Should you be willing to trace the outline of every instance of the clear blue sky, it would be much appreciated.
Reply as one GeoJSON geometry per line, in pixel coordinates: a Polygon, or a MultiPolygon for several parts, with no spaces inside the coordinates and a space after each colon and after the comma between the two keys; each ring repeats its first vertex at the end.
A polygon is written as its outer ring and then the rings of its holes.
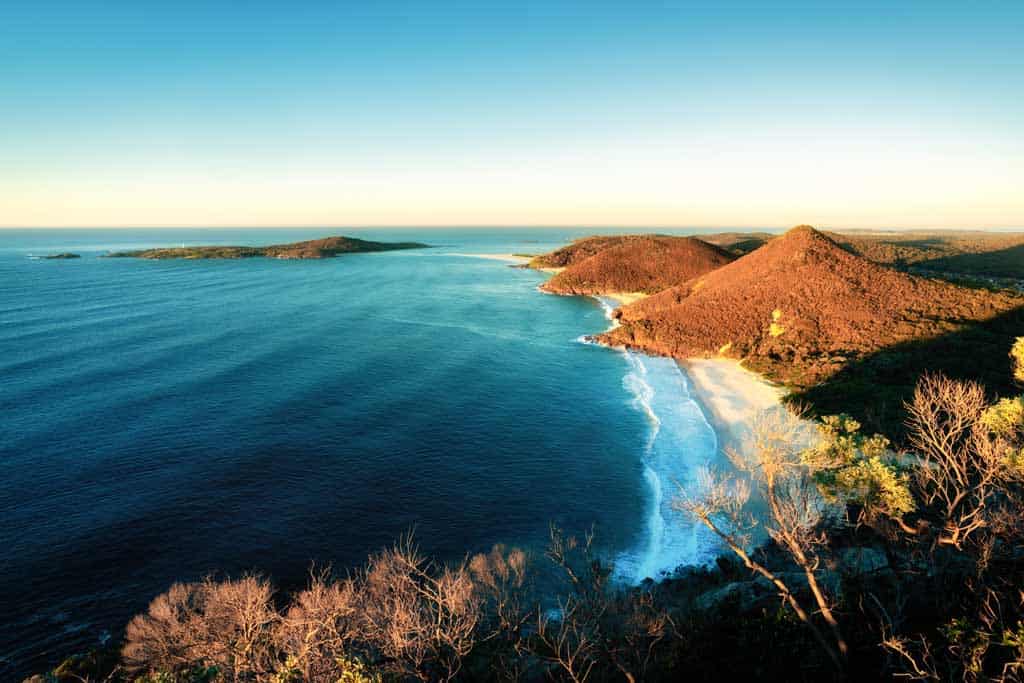
{"type": "Polygon", "coordinates": [[[965,226],[1024,227],[1024,2],[949,2],[857,3],[564,3],[116,2],[5,1],[0,7],[0,225],[354,225],[507,224],[698,225],[965,226]]]}

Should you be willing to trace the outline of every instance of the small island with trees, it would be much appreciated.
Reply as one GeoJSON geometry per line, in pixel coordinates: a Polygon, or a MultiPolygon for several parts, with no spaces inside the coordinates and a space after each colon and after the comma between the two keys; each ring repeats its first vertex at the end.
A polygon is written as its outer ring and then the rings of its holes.
{"type": "Polygon", "coordinates": [[[430,245],[414,242],[380,242],[342,236],[332,236],[327,238],[266,246],[186,246],[170,248],[159,248],[114,252],[106,255],[111,258],[139,258],[156,260],[173,259],[234,259],[258,257],[267,257],[281,259],[319,259],[354,253],[365,253],[426,248],[430,245]]]}

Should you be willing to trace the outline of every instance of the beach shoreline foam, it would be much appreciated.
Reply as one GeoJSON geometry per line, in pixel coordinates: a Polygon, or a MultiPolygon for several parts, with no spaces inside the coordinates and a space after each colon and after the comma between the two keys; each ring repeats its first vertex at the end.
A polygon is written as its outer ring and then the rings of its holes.
{"type": "MultiPolygon", "coordinates": [[[[700,358],[678,359],[655,356],[621,347],[610,347],[622,352],[629,366],[623,385],[633,397],[634,406],[646,415],[652,427],[642,453],[643,476],[650,490],[645,537],[638,547],[622,553],[616,560],[616,575],[622,580],[638,584],[648,578],[658,579],[680,566],[705,564],[714,560],[723,550],[719,542],[702,526],[671,507],[676,486],[696,485],[698,472],[704,468],[731,469],[729,453],[749,454],[751,430],[760,415],[781,408],[785,390],[744,367],[739,361],[725,358],[700,358]]],[[[612,330],[620,324],[613,314],[616,307],[628,303],[621,294],[590,295],[604,310],[612,330]]],[[[595,343],[589,335],[583,335],[577,341],[595,343]]]]}
{"type": "MultiPolygon", "coordinates": [[[[722,358],[699,358],[679,359],[657,356],[620,347],[607,346],[623,354],[627,366],[622,385],[632,397],[633,406],[644,414],[651,427],[641,456],[644,479],[649,489],[647,520],[638,545],[619,554],[615,561],[618,579],[637,584],[650,577],[657,580],[681,566],[709,564],[722,552],[721,544],[704,527],[671,507],[677,486],[697,485],[698,473],[704,468],[730,468],[728,452],[743,452],[750,447],[748,438],[759,415],[781,407],[785,390],[743,367],[739,361],[722,358]]],[[[618,307],[645,297],[642,293],[615,293],[588,295],[602,307],[612,330],[620,324],[612,313],[618,307]]],[[[520,263],[527,259],[507,254],[459,254],[520,263]]],[[[581,335],[576,342],[599,345],[591,335],[581,335]]],[[[541,293],[552,293],[538,287],[541,293]]]]}
{"type": "Polygon", "coordinates": [[[450,253],[444,255],[452,256],[483,259],[507,262],[512,264],[525,265],[531,260],[531,257],[504,253],[450,253]]]}
{"type": "MultiPolygon", "coordinates": [[[[694,485],[700,470],[706,466],[719,464],[717,436],[704,411],[691,394],[692,383],[674,359],[650,355],[620,347],[606,347],[621,353],[626,363],[622,385],[630,397],[633,408],[644,415],[649,427],[640,455],[643,479],[648,489],[644,524],[635,546],[619,552],[614,561],[616,578],[626,583],[638,584],[648,578],[659,580],[680,566],[708,563],[719,554],[719,544],[706,530],[673,508],[676,486],[694,485]]],[[[602,307],[612,329],[619,321],[612,315],[618,301],[610,296],[591,296],[602,307]]],[[[596,344],[584,334],[576,340],[581,343],[596,344]]]]}
{"type": "Polygon", "coordinates": [[[749,446],[750,428],[759,415],[779,407],[786,393],[785,389],[769,382],[759,375],[743,367],[739,361],[722,358],[689,358],[676,361],[690,381],[692,397],[703,410],[708,421],[718,436],[720,450],[723,454],[729,449],[741,452],[749,446]]]}

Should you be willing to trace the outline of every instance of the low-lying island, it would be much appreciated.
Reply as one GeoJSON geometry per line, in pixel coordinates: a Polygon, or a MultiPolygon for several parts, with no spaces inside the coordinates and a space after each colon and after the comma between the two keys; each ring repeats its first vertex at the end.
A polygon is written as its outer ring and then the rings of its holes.
{"type": "Polygon", "coordinates": [[[414,242],[378,242],[343,236],[334,236],[321,239],[266,246],[185,246],[173,248],[158,248],[116,252],[106,255],[111,258],[139,258],[160,260],[165,259],[233,259],[259,257],[268,257],[282,259],[317,259],[328,258],[351,253],[364,253],[425,248],[430,245],[414,242]]]}

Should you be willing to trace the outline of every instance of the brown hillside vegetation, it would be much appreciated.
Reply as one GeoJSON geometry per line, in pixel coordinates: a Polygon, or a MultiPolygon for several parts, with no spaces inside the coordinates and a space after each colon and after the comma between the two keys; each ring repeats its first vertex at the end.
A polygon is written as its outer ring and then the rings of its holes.
{"type": "Polygon", "coordinates": [[[839,234],[831,234],[834,240],[846,249],[871,260],[900,267],[909,267],[930,271],[994,277],[1024,278],[1024,235],[1017,233],[997,233],[974,231],[875,233],[871,232],[850,231],[839,234]]]}
{"type": "MultiPolygon", "coordinates": [[[[1024,234],[975,231],[881,231],[847,230],[842,232],[829,231],[824,233],[845,250],[873,261],[900,269],[946,276],[960,276],[984,278],[1024,279],[1024,234]]],[[[700,236],[703,241],[716,245],[738,256],[752,252],[771,240],[775,235],[762,232],[726,232],[700,236]]]]}
{"type": "Polygon", "coordinates": [[[635,239],[637,236],[621,235],[615,236],[594,236],[578,239],[566,246],[549,253],[534,257],[528,265],[532,268],[563,268],[588,258],[607,248],[618,245],[630,239],[635,239]]]}
{"type": "Polygon", "coordinates": [[[542,286],[545,291],[562,294],[596,294],[616,292],[633,292],[654,293],[703,275],[732,261],[735,257],[722,249],[692,237],[675,237],[652,235],[643,235],[629,238],[601,249],[589,257],[573,262],[542,286]]]}
{"type": "Polygon", "coordinates": [[[898,272],[846,251],[828,237],[808,226],[800,226],[726,266],[618,310],[621,326],[599,337],[602,341],[678,357],[720,353],[737,358],[749,358],[776,379],[798,386],[809,386],[837,372],[848,360],[904,341],[953,333],[966,323],[989,319],[1024,304],[1024,296],[962,288],[948,283],[898,272]]]}
{"type": "Polygon", "coordinates": [[[742,256],[762,246],[777,235],[764,232],[725,232],[701,235],[701,239],[706,242],[720,247],[737,256],[742,256]]]}

